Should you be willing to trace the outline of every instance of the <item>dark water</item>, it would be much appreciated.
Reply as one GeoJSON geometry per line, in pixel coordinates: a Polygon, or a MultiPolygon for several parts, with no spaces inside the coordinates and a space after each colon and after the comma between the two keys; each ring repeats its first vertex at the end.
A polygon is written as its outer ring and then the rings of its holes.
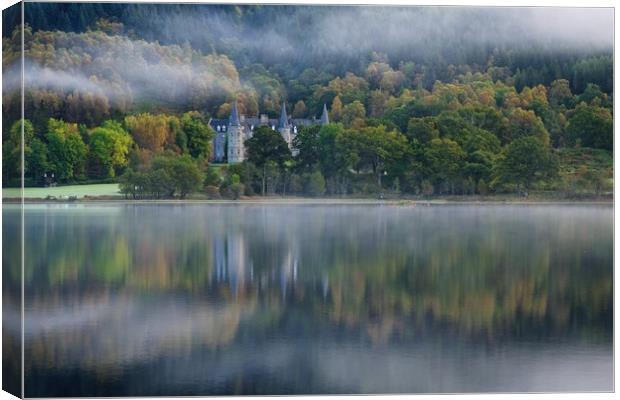
{"type": "MultiPolygon", "coordinates": [[[[438,206],[184,205],[32,205],[26,209],[25,332],[26,396],[75,396],[447,392],[612,391],[613,208],[604,206],[438,206]]],[[[19,208],[4,205],[4,288],[19,281],[18,236],[9,233],[19,222],[19,208]]],[[[19,324],[19,313],[5,313],[5,326],[19,324]]]]}

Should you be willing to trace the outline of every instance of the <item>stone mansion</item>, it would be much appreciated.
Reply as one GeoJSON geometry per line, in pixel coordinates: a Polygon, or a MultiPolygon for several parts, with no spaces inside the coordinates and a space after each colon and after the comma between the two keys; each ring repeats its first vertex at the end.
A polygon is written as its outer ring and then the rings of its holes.
{"type": "Polygon", "coordinates": [[[321,125],[329,123],[329,119],[327,109],[325,103],[320,119],[315,118],[309,119],[296,119],[288,117],[285,104],[282,104],[281,113],[279,119],[269,119],[267,115],[262,114],[258,117],[247,117],[244,115],[239,115],[236,102],[233,105],[229,119],[210,119],[209,124],[216,134],[213,142],[212,161],[219,163],[239,163],[245,160],[246,154],[244,142],[251,137],[255,128],[262,126],[269,126],[275,131],[280,133],[291,149],[293,140],[301,126],[321,125]]]}

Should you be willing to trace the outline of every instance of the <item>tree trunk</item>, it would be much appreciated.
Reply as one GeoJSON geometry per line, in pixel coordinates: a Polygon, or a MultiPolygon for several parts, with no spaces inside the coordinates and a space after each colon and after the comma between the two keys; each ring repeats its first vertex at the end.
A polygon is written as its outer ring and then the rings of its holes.
{"type": "Polygon", "coordinates": [[[530,183],[529,181],[526,181],[524,185],[525,190],[524,191],[524,197],[526,197],[526,199],[529,195],[529,191],[530,183]]]}
{"type": "Polygon", "coordinates": [[[265,194],[266,178],[266,166],[265,164],[263,168],[262,181],[262,195],[264,198],[265,194]]]}

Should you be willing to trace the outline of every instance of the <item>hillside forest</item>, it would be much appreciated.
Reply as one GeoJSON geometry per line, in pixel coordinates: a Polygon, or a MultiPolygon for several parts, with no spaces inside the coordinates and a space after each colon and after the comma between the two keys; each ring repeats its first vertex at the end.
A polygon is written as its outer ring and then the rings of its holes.
{"type": "Polygon", "coordinates": [[[565,27],[552,27],[554,34],[532,33],[527,20],[537,11],[490,9],[363,7],[160,5],[105,3],[27,3],[24,28],[25,120],[21,119],[20,81],[22,28],[16,6],[3,11],[3,186],[20,186],[21,131],[24,126],[25,186],[106,182],[118,182],[127,198],[160,198],[196,196],[237,198],[256,195],[355,196],[398,195],[427,196],[547,193],[554,196],[601,196],[613,188],[613,84],[612,33],[589,44],[563,34],[565,27]],[[246,144],[248,160],[234,165],[209,163],[215,134],[208,124],[210,118],[227,118],[235,100],[242,114],[278,116],[282,101],[293,118],[318,118],[325,103],[331,123],[301,128],[294,140],[294,153],[275,130],[262,126],[246,144]],[[338,22],[359,23],[358,29],[338,28],[338,22]],[[413,31],[402,21],[420,21],[413,31]],[[53,10],[59,18],[47,18],[53,10]],[[388,23],[398,28],[382,29],[388,23]]]}

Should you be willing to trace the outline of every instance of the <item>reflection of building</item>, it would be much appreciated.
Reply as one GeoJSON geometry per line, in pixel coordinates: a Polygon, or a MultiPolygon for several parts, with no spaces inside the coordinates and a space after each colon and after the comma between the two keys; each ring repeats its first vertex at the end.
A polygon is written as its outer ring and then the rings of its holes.
{"type": "Polygon", "coordinates": [[[217,282],[228,282],[232,288],[244,287],[246,280],[252,280],[252,266],[246,255],[246,247],[242,233],[233,233],[229,232],[225,237],[215,237],[213,243],[213,249],[215,272],[215,277],[217,282]]]}
{"type": "Polygon", "coordinates": [[[297,135],[299,128],[303,126],[322,125],[329,123],[329,118],[326,106],[324,103],[322,114],[320,119],[300,119],[290,118],[286,111],[286,107],[283,102],[279,119],[270,119],[267,115],[262,114],[258,117],[248,117],[239,114],[236,101],[234,102],[229,119],[211,119],[209,122],[210,127],[215,131],[216,135],[213,141],[212,161],[234,163],[242,162],[246,158],[244,141],[252,137],[253,131],[260,126],[268,126],[280,133],[291,149],[294,137],[297,135]]]}
{"type": "Polygon", "coordinates": [[[289,250],[286,254],[280,267],[279,276],[279,282],[283,298],[285,296],[286,290],[289,283],[293,284],[297,281],[298,265],[298,259],[293,257],[291,250],[289,250]]]}
{"type": "Polygon", "coordinates": [[[255,277],[254,265],[256,264],[249,253],[249,249],[242,233],[238,232],[228,232],[222,236],[213,238],[212,248],[215,282],[227,284],[234,291],[255,283],[263,287],[272,286],[279,287],[283,295],[289,287],[297,282],[298,274],[298,261],[295,250],[287,249],[285,253],[276,256],[275,262],[260,264],[262,272],[255,277]]]}

